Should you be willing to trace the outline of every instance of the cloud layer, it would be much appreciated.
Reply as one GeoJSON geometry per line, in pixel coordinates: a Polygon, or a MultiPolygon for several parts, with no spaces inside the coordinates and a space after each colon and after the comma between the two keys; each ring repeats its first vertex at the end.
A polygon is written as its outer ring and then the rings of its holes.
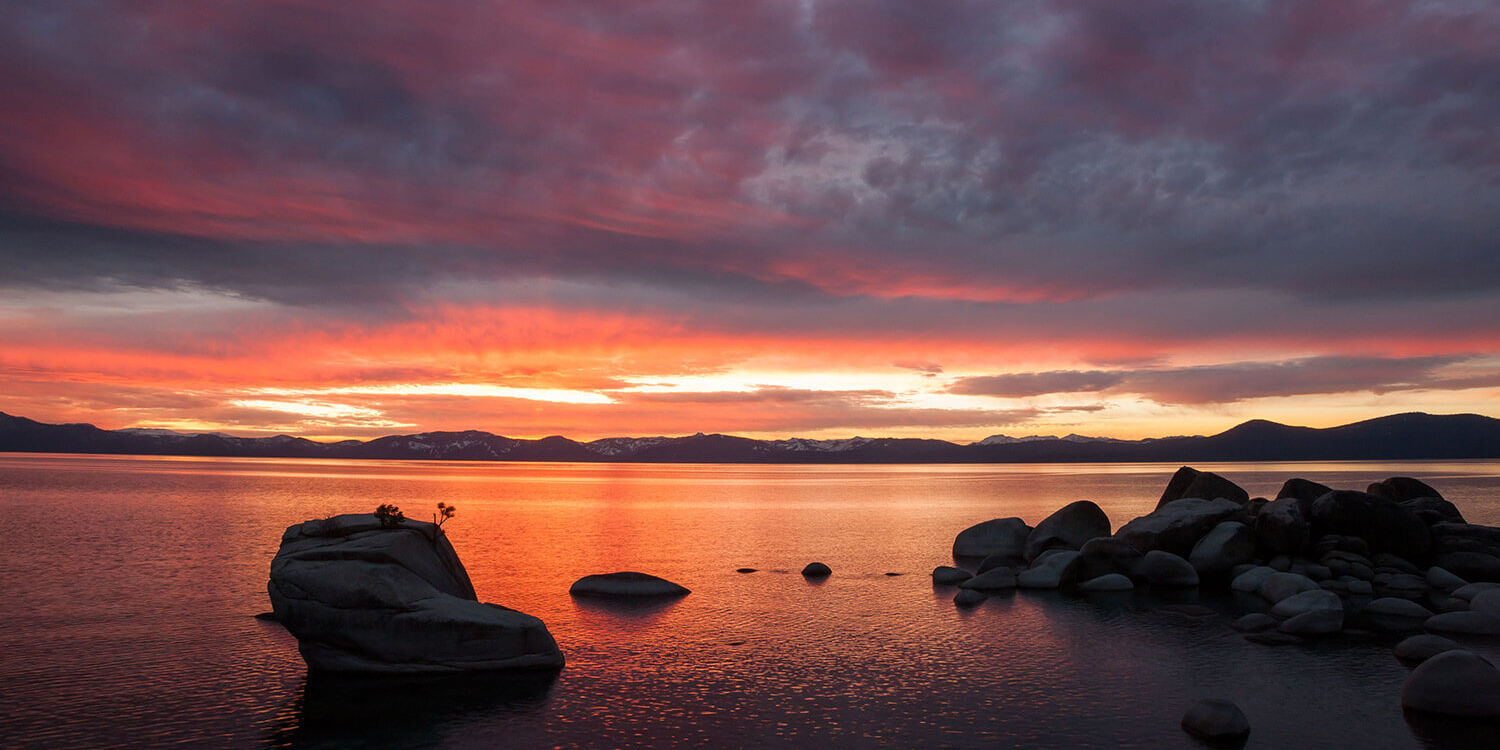
{"type": "Polygon", "coordinates": [[[1327,420],[1317,403],[1357,417],[1402,404],[1494,412],[1500,314],[1500,10],[1488,2],[1361,0],[1335,5],[1275,0],[973,3],[960,0],[581,3],[331,2],[81,4],[20,0],[0,23],[0,378],[6,411],[120,426],[147,421],[362,435],[400,425],[488,428],[517,434],[880,429],[954,435],[1008,425],[1079,425],[1100,432],[1181,431],[1157,422],[1220,423],[1261,400],[1315,397],[1264,415],[1327,420]],[[237,405],[267,388],[313,389],[365,383],[426,395],[354,394],[316,425],[237,405]],[[556,405],[502,396],[470,397],[470,412],[412,386],[458,383],[593,393],[601,403],[556,405]],[[648,397],[630,388],[669,381],[678,392],[648,397]]]}

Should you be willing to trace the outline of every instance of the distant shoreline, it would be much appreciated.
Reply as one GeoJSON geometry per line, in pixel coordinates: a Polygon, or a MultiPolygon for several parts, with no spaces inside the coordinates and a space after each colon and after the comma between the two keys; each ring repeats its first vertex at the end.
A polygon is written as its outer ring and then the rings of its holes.
{"type": "Polygon", "coordinates": [[[0,452],[148,456],[541,462],[600,463],[853,465],[868,464],[919,465],[1072,463],[1159,463],[1301,461],[1383,461],[1500,459],[1500,419],[1479,415],[1399,414],[1331,428],[1307,428],[1254,419],[1217,435],[1126,440],[1084,437],[1006,438],[1000,435],[965,445],[932,439],[880,438],[760,440],[717,434],[677,437],[609,438],[584,443],[557,436],[533,440],[509,438],[482,431],[431,432],[325,443],[284,435],[266,438],[134,430],[103,430],[87,424],[48,424],[0,413],[0,452]]]}

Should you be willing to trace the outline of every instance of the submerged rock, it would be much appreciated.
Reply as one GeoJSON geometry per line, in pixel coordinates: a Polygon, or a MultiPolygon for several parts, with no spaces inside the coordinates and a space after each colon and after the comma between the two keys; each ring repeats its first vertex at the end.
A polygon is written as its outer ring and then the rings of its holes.
{"type": "Polygon", "coordinates": [[[1500,718],[1500,670],[1482,657],[1470,651],[1457,649],[1436,654],[1413,670],[1402,690],[1402,705],[1404,709],[1453,716],[1477,718],[1500,718]]]}
{"type": "Polygon", "coordinates": [[[1250,613],[1239,618],[1232,624],[1233,628],[1244,633],[1254,633],[1266,631],[1278,627],[1279,621],[1269,615],[1262,613],[1250,613]]]}
{"type": "Polygon", "coordinates": [[[569,593],[576,596],[610,597],[625,598],[682,596],[691,593],[688,589],[680,585],[659,577],[639,572],[618,572],[614,573],[590,575],[577,580],[570,588],[569,593]]]}
{"type": "Polygon", "coordinates": [[[1181,727],[1188,733],[1200,739],[1216,743],[1234,742],[1243,741],[1250,734],[1250,725],[1244,713],[1232,701],[1217,699],[1205,699],[1197,702],[1190,707],[1181,720],[1181,727]]]}
{"type": "Polygon", "coordinates": [[[541,619],[496,605],[478,602],[466,571],[448,539],[429,523],[411,520],[396,528],[384,528],[373,514],[352,514],[295,524],[287,529],[270,569],[268,592],[277,619],[298,639],[299,649],[310,671],[405,674],[522,669],[560,669],[564,658],[541,619]]]}

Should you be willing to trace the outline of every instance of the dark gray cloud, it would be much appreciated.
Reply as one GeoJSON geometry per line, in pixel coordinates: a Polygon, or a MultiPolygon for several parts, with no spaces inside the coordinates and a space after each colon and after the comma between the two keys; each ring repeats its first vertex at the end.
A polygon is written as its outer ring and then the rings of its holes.
{"type": "Polygon", "coordinates": [[[1242,362],[1188,367],[1101,371],[1058,371],[958,378],[949,388],[952,393],[1017,398],[1063,393],[1088,392],[1142,395],[1161,403],[1196,405],[1224,403],[1256,398],[1371,391],[1378,394],[1406,390],[1430,389],[1437,390],[1500,386],[1500,371],[1445,377],[1440,371],[1445,367],[1472,361],[1475,357],[1443,356],[1400,358],[1326,356],[1269,362],[1242,362]]]}

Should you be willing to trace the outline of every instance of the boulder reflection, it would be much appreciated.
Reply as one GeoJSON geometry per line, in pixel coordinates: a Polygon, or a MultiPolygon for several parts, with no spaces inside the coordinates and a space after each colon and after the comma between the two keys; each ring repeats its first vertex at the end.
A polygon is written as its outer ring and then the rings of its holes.
{"type": "Polygon", "coordinates": [[[486,715],[530,711],[544,704],[559,672],[547,671],[399,677],[309,674],[291,705],[276,722],[265,744],[271,747],[419,746],[440,741],[452,727],[486,715]]]}

